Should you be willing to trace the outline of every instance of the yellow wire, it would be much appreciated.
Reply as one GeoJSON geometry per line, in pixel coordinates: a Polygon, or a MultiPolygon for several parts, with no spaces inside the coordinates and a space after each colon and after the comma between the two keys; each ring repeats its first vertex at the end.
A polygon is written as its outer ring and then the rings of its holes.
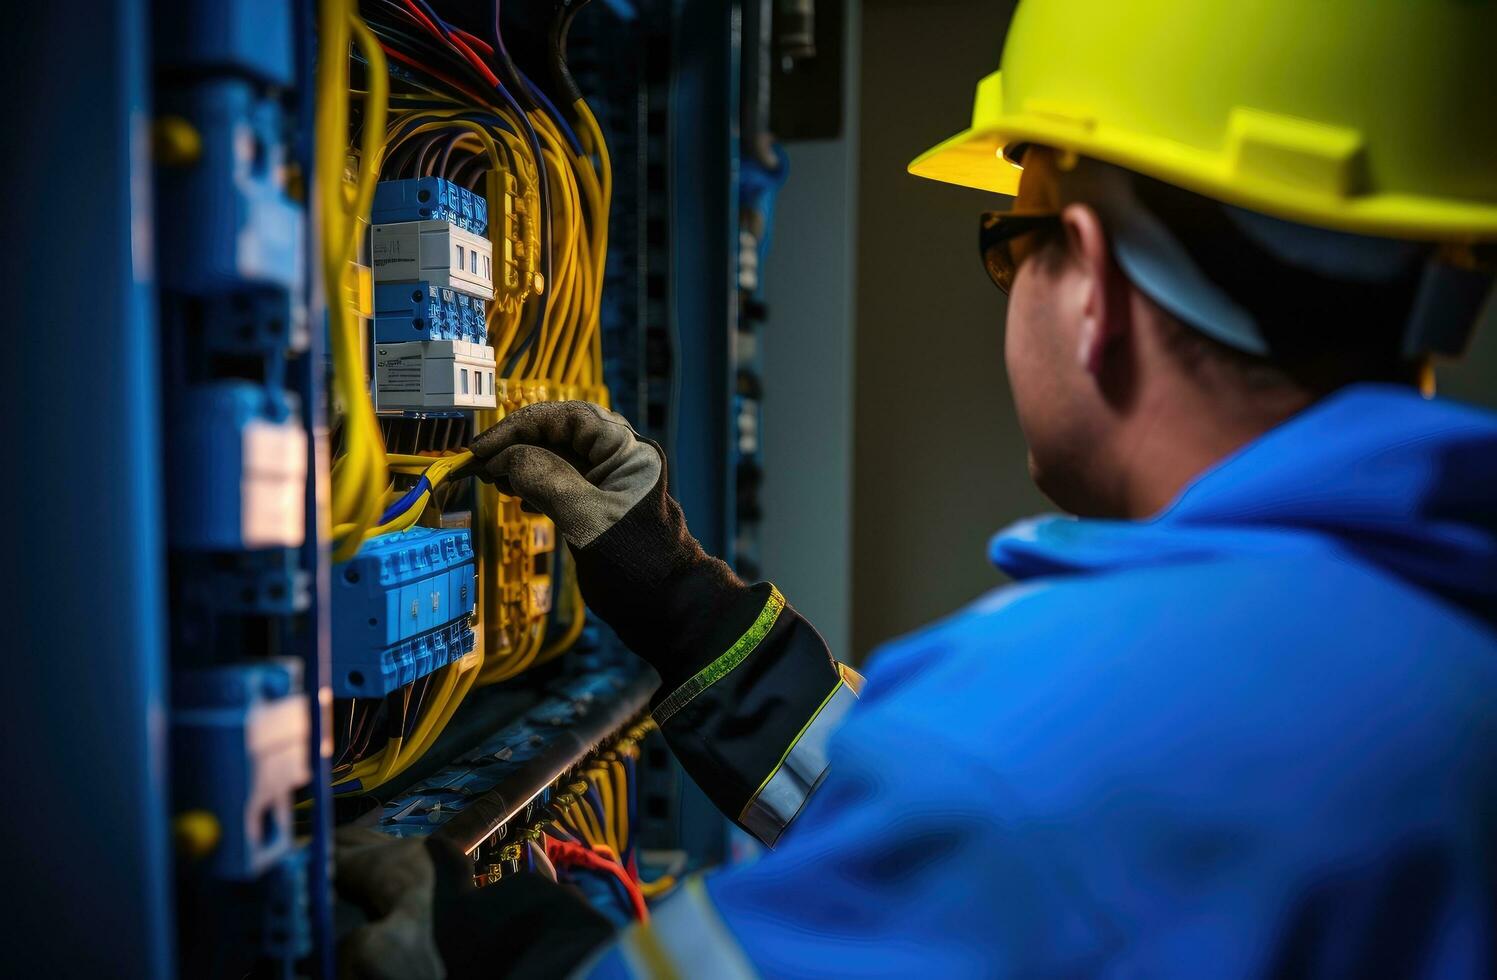
{"type": "Polygon", "coordinates": [[[607,765],[608,773],[615,783],[615,797],[619,802],[616,812],[616,818],[618,822],[617,839],[622,850],[627,850],[629,843],[628,800],[629,788],[626,770],[622,764],[616,760],[608,760],[607,765]]]}
{"type": "Polygon", "coordinates": [[[482,653],[475,657],[464,657],[464,661],[445,667],[441,687],[429,705],[423,709],[421,718],[409,741],[403,744],[401,739],[391,739],[379,755],[370,760],[364,760],[355,766],[352,772],[334,784],[335,788],[356,779],[361,781],[359,792],[367,792],[396,777],[421,757],[440,736],[471,689],[482,665],[482,653]]]}
{"type": "MultiPolygon", "coordinates": [[[[591,202],[595,234],[593,258],[593,267],[596,278],[594,289],[594,308],[601,311],[601,294],[606,262],[613,182],[611,158],[596,118],[585,100],[579,99],[572,106],[581,124],[584,149],[598,157],[595,198],[591,202]]],[[[588,327],[590,340],[583,343],[579,349],[584,350],[593,345],[598,345],[599,354],[594,358],[595,382],[602,379],[600,344],[601,337],[596,318],[588,327]]],[[[583,360],[578,358],[568,370],[567,383],[576,383],[581,377],[583,360]]],[[[594,186],[588,182],[592,171],[591,164],[584,159],[579,169],[585,188],[594,186]]]]}
{"type": "Polygon", "coordinates": [[[378,153],[370,151],[384,135],[388,105],[388,76],[382,49],[348,0],[322,0],[317,78],[315,164],[322,220],[323,272],[334,371],[333,388],[343,407],[345,453],[335,471],[331,509],[335,534],[334,561],[346,560],[359,548],[364,532],[377,520],[387,479],[384,451],[366,381],[358,324],[350,312],[344,296],[344,277],[356,251],[360,217],[366,214],[378,173],[378,153]],[[351,198],[346,190],[343,173],[347,146],[349,41],[357,43],[368,65],[369,89],[366,98],[360,171],[351,198]]]}
{"type": "Polygon", "coordinates": [[[575,644],[585,627],[586,607],[574,576],[569,576],[566,583],[567,597],[571,610],[569,626],[563,634],[541,649],[536,659],[537,664],[547,662],[571,649],[575,644]]]}
{"type": "Polygon", "coordinates": [[[574,800],[569,811],[572,815],[587,842],[595,848],[600,846],[607,847],[608,843],[596,821],[588,809],[579,800],[574,800]]]}
{"type": "MultiPolygon", "coordinates": [[[[616,825],[613,819],[614,808],[612,787],[600,779],[601,770],[595,768],[587,771],[586,777],[593,788],[597,791],[602,807],[602,821],[598,825],[604,841],[617,852],[622,851],[616,832],[616,825]]],[[[588,814],[596,819],[596,814],[588,814]]]]}

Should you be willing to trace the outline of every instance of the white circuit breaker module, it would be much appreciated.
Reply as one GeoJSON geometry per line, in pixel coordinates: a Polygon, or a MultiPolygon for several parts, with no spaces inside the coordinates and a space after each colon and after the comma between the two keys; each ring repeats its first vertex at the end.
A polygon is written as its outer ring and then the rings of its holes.
{"type": "Polygon", "coordinates": [[[374,281],[378,283],[427,281],[434,286],[454,289],[490,301],[494,295],[492,243],[486,238],[443,220],[426,220],[372,225],[371,251],[374,281]]]}
{"type": "MultiPolygon", "coordinates": [[[[495,356],[493,348],[466,340],[375,341],[374,395],[377,412],[435,412],[468,411],[495,407],[495,356]]],[[[492,244],[487,238],[444,219],[378,223],[371,226],[371,253],[374,283],[381,284],[408,283],[424,294],[448,289],[472,298],[482,322],[486,302],[495,295],[492,244]]]]}
{"type": "Polygon", "coordinates": [[[496,365],[493,348],[464,341],[415,341],[398,343],[379,343],[375,345],[376,409],[380,411],[417,411],[470,410],[496,407],[495,379],[496,365]]]}

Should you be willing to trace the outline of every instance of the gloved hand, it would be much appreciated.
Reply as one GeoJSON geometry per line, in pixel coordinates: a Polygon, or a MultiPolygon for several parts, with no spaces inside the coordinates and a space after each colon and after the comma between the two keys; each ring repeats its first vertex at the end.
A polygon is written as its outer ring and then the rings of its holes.
{"type": "Polygon", "coordinates": [[[471,446],[479,474],[505,493],[518,496],[551,518],[572,549],[582,594],[589,607],[617,632],[623,641],[661,673],[664,691],[672,690],[733,643],[763,607],[769,587],[749,588],[721,561],[708,555],[689,531],[679,505],[669,495],[664,457],[658,446],[635,433],[624,418],[589,402],[540,403],[517,410],[477,437],[471,446]]]}
{"type": "Polygon", "coordinates": [[[335,880],[338,893],[361,908],[369,921],[349,934],[339,946],[340,974],[345,977],[375,980],[440,980],[447,975],[436,945],[432,920],[436,878],[434,865],[422,841],[396,839],[365,828],[342,827],[337,831],[335,880]]]}
{"type": "Polygon", "coordinates": [[[359,906],[371,921],[353,930],[339,946],[339,974],[347,980],[459,980],[500,976],[522,979],[565,976],[614,934],[612,926],[574,891],[533,873],[511,875],[481,889],[474,886],[471,861],[455,847],[436,840],[400,840],[367,829],[344,827],[337,832],[335,883],[340,897],[359,906]]]}

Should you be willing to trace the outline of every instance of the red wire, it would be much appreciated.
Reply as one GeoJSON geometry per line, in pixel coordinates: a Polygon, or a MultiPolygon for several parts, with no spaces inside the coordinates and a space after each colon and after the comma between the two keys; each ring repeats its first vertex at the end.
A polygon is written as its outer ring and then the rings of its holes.
{"type": "Polygon", "coordinates": [[[465,56],[468,60],[493,87],[498,88],[500,84],[498,77],[478,55],[459,38],[452,35],[449,39],[449,44],[465,56]]]}
{"type": "Polygon", "coordinates": [[[473,99],[476,104],[486,106],[491,104],[489,100],[455,79],[381,42],[381,47],[388,56],[408,66],[425,73],[473,99]]]}
{"type": "Polygon", "coordinates": [[[481,38],[455,26],[451,26],[450,29],[452,33],[458,36],[487,56],[492,56],[495,49],[481,38]]]}
{"type": "Polygon", "coordinates": [[[411,15],[423,26],[431,33],[441,39],[442,37],[441,33],[427,15],[410,0],[402,0],[402,4],[411,15]]]}
{"type": "Polygon", "coordinates": [[[580,845],[554,839],[548,836],[545,841],[547,855],[554,863],[580,866],[611,873],[621,881],[629,895],[637,919],[644,924],[649,922],[648,908],[639,886],[622,866],[580,845]]]}
{"type": "Polygon", "coordinates": [[[499,84],[498,78],[462,39],[441,30],[412,0],[402,0],[402,6],[418,20],[427,31],[461,55],[482,75],[489,84],[497,88],[499,84]]]}

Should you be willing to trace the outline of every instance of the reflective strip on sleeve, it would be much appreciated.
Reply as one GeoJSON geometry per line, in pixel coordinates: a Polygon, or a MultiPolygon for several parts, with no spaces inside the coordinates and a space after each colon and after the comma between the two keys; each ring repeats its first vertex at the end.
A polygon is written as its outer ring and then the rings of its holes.
{"type": "Polygon", "coordinates": [[[766,845],[772,847],[785,828],[795,817],[825,775],[828,765],[827,749],[830,737],[857,700],[856,692],[845,680],[841,680],[786,750],[781,759],[743,809],[738,822],[766,845]]]}
{"type": "Polygon", "coordinates": [[[654,720],[660,726],[697,696],[727,675],[753,652],[773,628],[786,604],[786,600],[776,587],[770,586],[771,591],[764,607],[746,632],[727,651],[690,678],[663,700],[652,712],[654,720]]]}
{"type": "Polygon", "coordinates": [[[632,976],[649,980],[674,980],[678,978],[712,977],[716,980],[753,980],[757,975],[744,953],[719,916],[699,877],[694,876],[675,894],[654,910],[649,924],[632,926],[621,935],[617,949],[632,976]]]}

